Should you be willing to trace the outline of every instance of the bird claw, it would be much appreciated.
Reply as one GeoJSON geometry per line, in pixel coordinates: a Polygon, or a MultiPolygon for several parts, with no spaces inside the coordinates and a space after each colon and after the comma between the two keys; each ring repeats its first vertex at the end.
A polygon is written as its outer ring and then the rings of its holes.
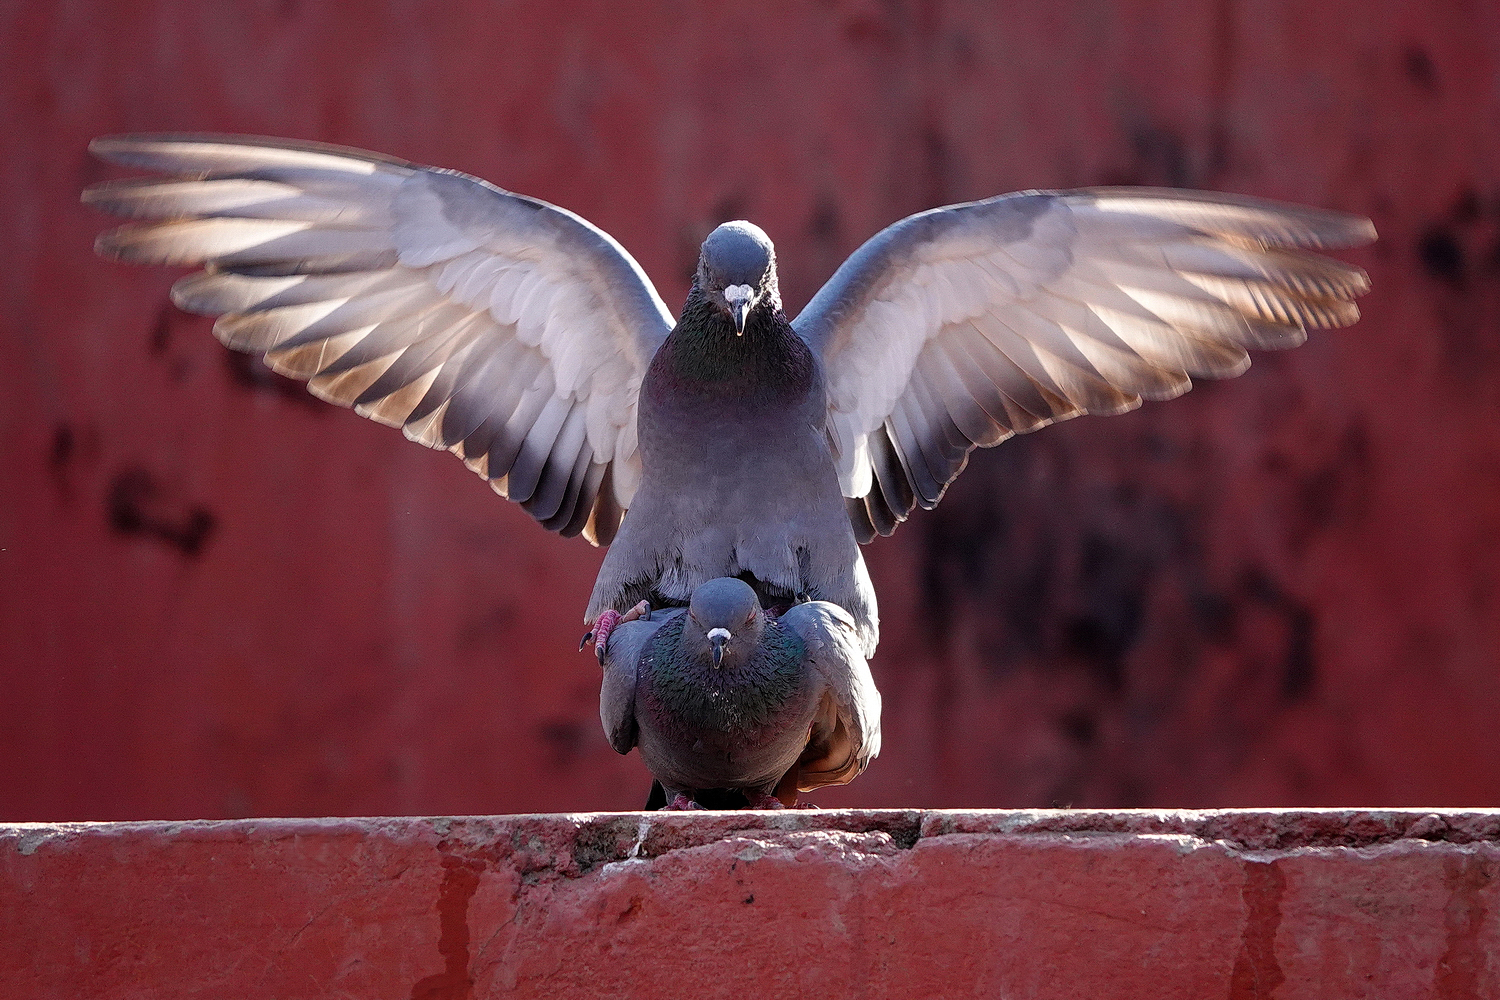
{"type": "Polygon", "coordinates": [[[594,641],[596,656],[600,663],[604,663],[608,639],[613,630],[622,621],[622,616],[617,612],[611,609],[601,613],[588,637],[594,641]]]}
{"type": "Polygon", "coordinates": [[[683,793],[679,793],[664,807],[664,810],[677,811],[704,810],[705,807],[683,793]]]}
{"type": "Polygon", "coordinates": [[[762,810],[781,810],[786,808],[785,804],[774,795],[764,792],[747,792],[748,808],[762,810]]]}
{"type": "Polygon", "coordinates": [[[651,611],[649,603],[642,600],[623,615],[611,609],[602,612],[595,621],[590,632],[583,637],[579,649],[580,653],[591,639],[595,645],[596,656],[602,665],[606,655],[608,639],[613,630],[623,623],[638,620],[649,615],[651,611]]]}

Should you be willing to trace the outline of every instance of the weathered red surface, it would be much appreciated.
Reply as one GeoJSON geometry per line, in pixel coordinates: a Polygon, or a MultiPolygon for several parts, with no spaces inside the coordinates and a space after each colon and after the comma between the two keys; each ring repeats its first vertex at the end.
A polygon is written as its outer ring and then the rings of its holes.
{"type": "Polygon", "coordinates": [[[578,211],[621,239],[676,305],[700,238],[726,215],[753,218],[777,240],[788,306],[798,307],[860,241],[908,212],[1021,187],[1167,182],[1258,194],[1370,214],[1382,241],[1349,257],[1372,272],[1365,321],[1284,356],[1260,356],[1247,376],[1115,419],[1074,421],[977,456],[940,507],[869,550],[886,636],[872,667],[886,697],[886,750],[867,774],[823,804],[1006,805],[1484,804],[1500,801],[1493,721],[1500,716],[1500,268],[1500,6],[1351,1],[1196,4],[1124,0],[1100,4],[893,3],[620,5],[120,3],[9,5],[0,21],[0,686],[0,819],[37,820],[519,811],[637,807],[647,779],[638,762],[610,752],[596,724],[597,667],[574,649],[599,552],[547,535],[452,460],[314,399],[224,349],[165,299],[173,273],[99,262],[89,246],[107,222],[76,203],[80,187],[105,175],[84,147],[98,133],[169,129],[241,131],[338,141],[472,172],[578,211]]]}
{"type": "Polygon", "coordinates": [[[14,998],[369,997],[906,997],[1161,998],[1473,998],[1500,995],[1500,815],[1493,813],[1020,813],[799,811],[790,813],[549,815],[435,820],[300,820],[0,827],[0,993],[14,998]]]}

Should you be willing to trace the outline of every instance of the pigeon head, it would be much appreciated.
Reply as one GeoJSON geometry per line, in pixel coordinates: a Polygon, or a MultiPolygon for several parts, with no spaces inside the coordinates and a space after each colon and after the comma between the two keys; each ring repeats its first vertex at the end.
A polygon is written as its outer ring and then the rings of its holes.
{"type": "Polygon", "coordinates": [[[747,315],[758,305],[766,303],[774,309],[780,306],[775,267],[774,248],[769,238],[761,229],[746,221],[734,221],[718,226],[703,243],[696,278],[699,288],[712,304],[727,313],[733,321],[737,335],[743,335],[747,315]]]}
{"type": "Polygon", "coordinates": [[[700,637],[717,669],[725,656],[739,649],[749,651],[757,645],[764,627],[765,617],[755,591],[744,581],[733,578],[720,578],[703,583],[694,591],[689,604],[689,617],[694,630],[700,637]]]}

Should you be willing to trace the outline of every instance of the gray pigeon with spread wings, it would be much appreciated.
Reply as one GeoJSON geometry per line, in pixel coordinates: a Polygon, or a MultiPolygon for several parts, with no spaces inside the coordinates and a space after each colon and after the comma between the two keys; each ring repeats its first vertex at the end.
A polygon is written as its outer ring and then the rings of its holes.
{"type": "Polygon", "coordinates": [[[867,655],[879,639],[875,596],[857,544],[891,532],[916,507],[932,508],[973,450],[1081,413],[1116,413],[1188,390],[1191,376],[1232,377],[1249,365],[1246,349],[1295,347],[1311,328],[1352,324],[1368,280],[1359,268],[1310,253],[1310,248],[1355,246],[1375,238],[1368,219],[1230,195],[1128,188],[1014,194],[912,215],[877,234],[849,258],[793,322],[783,314],[770,239],[749,223],[726,223],[707,237],[682,316],[676,324],[636,262],[609,236],[570,212],[461,174],[340,147],[262,139],[170,135],[97,139],[90,148],[106,160],[175,176],[103,183],[85,192],[85,202],[143,220],[101,236],[99,252],[128,260],[204,267],[173,288],[181,308],[219,316],[214,331],[230,348],[263,354],[271,368],[308,381],[311,391],[456,455],[550,529],[611,545],[586,614],[602,644],[621,610],[636,604],[681,605],[708,579],[740,576],[770,605],[825,599],[850,613],[867,655]]]}
{"type": "Polygon", "coordinates": [[[851,781],[880,750],[880,697],[863,656],[855,623],[843,609],[824,601],[797,603],[778,618],[765,614],[753,588],[737,578],[720,578],[696,587],[687,607],[661,611],[618,625],[607,644],[601,693],[601,721],[612,746],[623,755],[637,745],[649,770],[663,786],[668,808],[694,808],[698,793],[722,789],[743,791],[753,808],[794,806],[798,792],[851,781]]]}

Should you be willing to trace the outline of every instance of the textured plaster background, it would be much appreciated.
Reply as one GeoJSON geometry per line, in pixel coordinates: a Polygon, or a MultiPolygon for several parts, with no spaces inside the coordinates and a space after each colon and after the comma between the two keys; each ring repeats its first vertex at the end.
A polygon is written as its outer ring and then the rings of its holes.
{"type": "Polygon", "coordinates": [[[1382,241],[1346,256],[1372,273],[1363,322],[1283,356],[1259,355],[1247,376],[1118,418],[1076,420],[978,455],[941,505],[867,550],[882,603],[884,640],[872,667],[885,694],[886,752],[862,779],[817,801],[872,806],[1492,805],[1500,795],[1493,736],[1500,698],[1500,9],[1489,3],[1101,2],[996,6],[982,2],[743,4],[98,3],[0,4],[0,760],[0,820],[56,820],[571,810],[638,807],[648,780],[636,757],[616,758],[597,727],[597,666],[573,649],[600,552],[546,534],[452,459],[327,405],[211,339],[207,322],[174,311],[166,292],[176,273],[100,262],[89,248],[106,221],[77,204],[81,186],[110,175],[84,153],[95,134],[168,129],[249,132],[341,142],[466,171],[576,210],[619,238],[678,306],[701,238],[723,218],[750,217],[777,240],[788,307],[797,309],[850,251],[884,225],[921,208],[1029,187],[1148,182],[1243,192],[1370,214],[1382,241]]]}

